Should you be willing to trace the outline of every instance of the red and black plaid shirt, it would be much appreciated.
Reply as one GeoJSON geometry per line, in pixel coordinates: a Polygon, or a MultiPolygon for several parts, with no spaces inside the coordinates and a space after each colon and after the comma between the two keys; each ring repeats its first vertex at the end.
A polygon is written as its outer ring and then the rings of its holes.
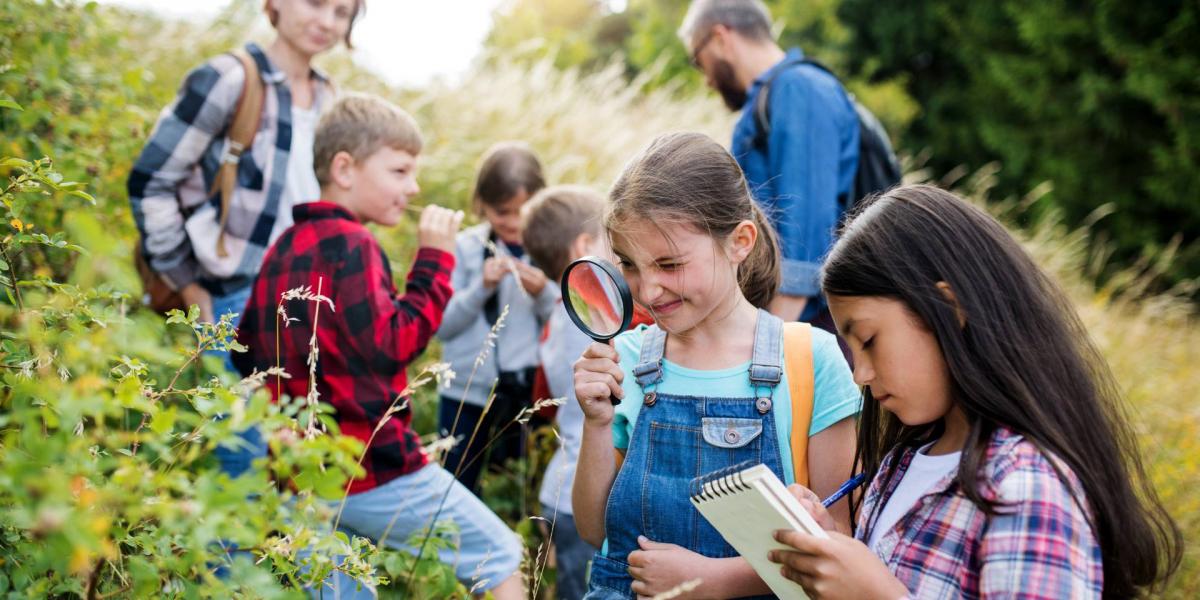
{"type": "MultiPolygon", "coordinates": [[[[419,248],[403,296],[397,292],[388,259],[370,232],[344,208],[326,201],[293,206],[294,223],[268,250],[246,306],[238,332],[238,341],[250,350],[232,355],[242,375],[280,365],[292,378],[282,380],[282,391],[269,381],[274,396],[304,397],[308,392],[308,348],[316,320],[319,355],[316,382],[321,401],[332,404],[342,433],[366,442],[379,421],[407,384],[406,367],[421,353],[440,325],[444,309],[452,294],[450,279],[455,260],[452,254],[429,248],[419,248]],[[335,310],[320,302],[320,316],[315,319],[317,302],[299,299],[284,301],[284,310],[292,321],[285,327],[277,311],[284,292],[306,286],[332,300],[335,310]]],[[[353,482],[349,492],[360,493],[417,470],[428,462],[417,436],[410,428],[411,413],[406,409],[393,415],[375,437],[363,461],[366,476],[353,482]]]]}

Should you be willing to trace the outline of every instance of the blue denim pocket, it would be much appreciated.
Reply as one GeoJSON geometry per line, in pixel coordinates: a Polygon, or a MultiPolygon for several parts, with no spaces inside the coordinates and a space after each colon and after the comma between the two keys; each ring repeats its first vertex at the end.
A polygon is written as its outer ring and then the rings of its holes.
{"type": "Polygon", "coordinates": [[[750,418],[704,417],[702,421],[702,428],[704,441],[713,446],[728,449],[740,448],[755,440],[762,432],[763,426],[762,419],[750,418]]]}

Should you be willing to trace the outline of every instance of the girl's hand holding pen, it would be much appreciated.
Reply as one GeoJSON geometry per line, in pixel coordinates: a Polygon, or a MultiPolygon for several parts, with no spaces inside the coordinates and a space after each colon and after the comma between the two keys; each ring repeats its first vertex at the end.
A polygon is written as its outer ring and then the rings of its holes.
{"type": "Polygon", "coordinates": [[[864,599],[897,600],[907,597],[908,591],[901,582],[894,577],[886,565],[862,542],[838,532],[830,530],[828,539],[822,539],[797,531],[780,530],[774,535],[777,541],[793,548],[789,550],[771,550],[768,559],[781,565],[781,572],[783,576],[801,585],[810,597],[826,600],[857,600],[864,599]]]}
{"type": "Polygon", "coordinates": [[[845,533],[838,528],[837,522],[822,504],[820,497],[804,486],[797,484],[792,484],[787,488],[792,494],[809,513],[820,526],[827,531],[834,531],[845,533]]]}
{"type": "Polygon", "coordinates": [[[768,559],[781,565],[781,574],[801,585],[812,598],[827,599],[867,599],[896,600],[906,597],[907,591],[904,587],[866,545],[850,536],[850,531],[841,531],[836,521],[824,507],[833,504],[864,482],[862,475],[852,478],[830,497],[824,501],[812,491],[798,484],[790,485],[788,489],[817,522],[830,535],[829,539],[822,539],[797,531],[780,530],[775,532],[775,540],[793,548],[789,550],[775,550],[770,552],[768,559]]]}

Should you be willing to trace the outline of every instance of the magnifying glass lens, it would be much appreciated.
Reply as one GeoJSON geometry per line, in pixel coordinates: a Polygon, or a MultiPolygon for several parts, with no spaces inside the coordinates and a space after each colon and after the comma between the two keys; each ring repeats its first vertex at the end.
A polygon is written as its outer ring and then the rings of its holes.
{"type": "Polygon", "coordinates": [[[562,283],[564,301],[568,312],[574,322],[586,334],[599,342],[611,339],[629,327],[632,320],[633,306],[628,286],[614,265],[598,258],[588,257],[577,260],[569,265],[564,275],[562,283]]]}

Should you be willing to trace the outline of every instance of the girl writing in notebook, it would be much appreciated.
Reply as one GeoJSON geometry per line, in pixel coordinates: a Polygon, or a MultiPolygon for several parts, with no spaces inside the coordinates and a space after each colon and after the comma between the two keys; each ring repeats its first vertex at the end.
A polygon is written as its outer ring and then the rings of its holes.
{"type": "MultiPolygon", "coordinates": [[[[830,493],[849,476],[853,452],[853,418],[860,409],[860,398],[834,336],[801,324],[785,324],[764,310],[780,283],[780,262],[773,230],[751,197],[740,167],[720,145],[700,134],[670,134],[656,140],[627,166],[612,188],[605,224],[636,303],[648,308],[657,325],[639,327],[616,338],[614,346],[593,343],[575,365],[575,391],[586,418],[572,500],[580,536],[601,548],[593,562],[587,598],[628,598],[659,594],[691,580],[703,580],[696,593],[724,597],[766,594],[770,590],[690,503],[691,479],[745,461],[765,463],[781,480],[805,482],[820,493],[830,493]]],[[[848,506],[843,501],[832,513],[849,527],[848,506]]]]}
{"type": "MultiPolygon", "coordinates": [[[[875,476],[858,511],[855,538],[834,533],[825,541],[797,532],[779,532],[776,539],[796,549],[771,553],[786,575],[818,598],[1125,598],[1139,595],[1162,583],[1180,562],[1180,536],[1145,477],[1135,439],[1123,415],[1117,385],[1066,298],[995,219],[948,192],[924,185],[893,189],[865,209],[845,228],[824,266],[823,287],[839,330],[853,351],[855,380],[866,390],[855,465],[875,476]]],[[[836,524],[807,490],[796,490],[815,517],[829,529],[836,524]]]]}

